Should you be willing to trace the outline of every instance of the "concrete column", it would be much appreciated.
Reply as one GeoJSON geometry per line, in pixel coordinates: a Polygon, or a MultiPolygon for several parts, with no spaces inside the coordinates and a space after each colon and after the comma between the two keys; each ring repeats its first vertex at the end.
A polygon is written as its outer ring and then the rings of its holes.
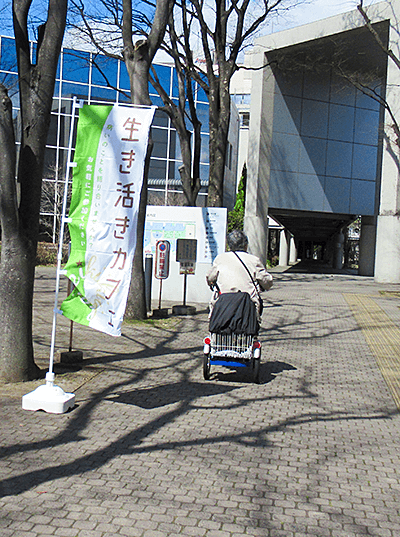
{"type": "Polygon", "coordinates": [[[333,259],[333,268],[336,269],[341,269],[343,266],[343,256],[344,236],[341,230],[335,236],[334,240],[333,259]]]}
{"type": "Polygon", "coordinates": [[[293,264],[296,263],[297,259],[297,249],[293,235],[290,235],[289,257],[289,264],[293,264]]]}
{"type": "MultiPolygon", "coordinates": [[[[249,240],[249,251],[253,254],[258,256],[264,264],[266,263],[268,242],[268,204],[271,152],[275,81],[271,67],[265,67],[264,69],[254,70],[252,77],[252,87],[250,113],[246,198],[244,228],[249,240]]],[[[262,46],[254,49],[254,54],[251,55],[252,67],[259,68],[266,64],[265,50],[262,46]]]]}
{"type": "Polygon", "coordinates": [[[359,263],[358,274],[364,276],[374,276],[375,254],[376,228],[376,221],[375,217],[363,216],[361,220],[361,228],[359,244],[359,263]]]}
{"type": "Polygon", "coordinates": [[[283,230],[280,231],[279,248],[279,265],[282,266],[287,266],[289,263],[289,252],[288,235],[287,231],[283,229],[283,230]]]}
{"type": "MultiPolygon", "coordinates": [[[[399,150],[390,115],[387,111],[383,123],[384,129],[383,138],[381,180],[376,235],[375,276],[376,282],[400,283],[400,187],[399,164],[399,150]]],[[[386,100],[394,117],[400,118],[400,71],[393,61],[389,59],[387,73],[386,100]]],[[[398,50],[398,22],[400,18],[400,4],[396,2],[389,6],[394,10],[388,17],[391,21],[389,32],[388,50],[398,50]]]]}
{"type": "Polygon", "coordinates": [[[258,216],[247,216],[244,220],[244,230],[249,240],[249,245],[248,252],[257,256],[263,263],[265,265],[267,260],[268,242],[268,219],[265,220],[258,216]]]}
{"type": "Polygon", "coordinates": [[[375,267],[375,281],[382,283],[400,283],[400,217],[395,215],[379,215],[377,222],[377,235],[376,244],[375,267]]]}
{"type": "Polygon", "coordinates": [[[324,262],[329,266],[333,266],[334,253],[334,245],[335,241],[333,237],[330,237],[327,242],[326,245],[324,258],[324,262]]]}

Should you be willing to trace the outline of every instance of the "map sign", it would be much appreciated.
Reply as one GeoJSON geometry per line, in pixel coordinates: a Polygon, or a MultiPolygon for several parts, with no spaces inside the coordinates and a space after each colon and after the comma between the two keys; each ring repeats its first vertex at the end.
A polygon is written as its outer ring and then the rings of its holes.
{"type": "Polygon", "coordinates": [[[227,208],[178,207],[174,206],[147,206],[144,242],[144,253],[155,255],[157,240],[168,240],[171,244],[171,255],[175,258],[177,239],[197,239],[197,263],[211,263],[218,254],[225,251],[225,245],[227,208]]]}

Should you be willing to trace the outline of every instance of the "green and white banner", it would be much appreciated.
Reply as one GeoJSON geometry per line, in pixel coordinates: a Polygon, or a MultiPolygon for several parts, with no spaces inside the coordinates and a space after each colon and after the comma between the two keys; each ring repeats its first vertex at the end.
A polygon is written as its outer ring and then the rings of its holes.
{"type": "Polygon", "coordinates": [[[132,262],[136,244],[137,218],[149,132],[155,108],[139,108],[116,106],[84,105],[79,111],[79,116],[74,160],[76,164],[73,175],[72,195],[69,216],[69,227],[71,238],[71,253],[65,268],[68,277],[75,286],[73,291],[60,307],[63,315],[72,320],[115,336],[120,335],[130,283],[132,262]]]}

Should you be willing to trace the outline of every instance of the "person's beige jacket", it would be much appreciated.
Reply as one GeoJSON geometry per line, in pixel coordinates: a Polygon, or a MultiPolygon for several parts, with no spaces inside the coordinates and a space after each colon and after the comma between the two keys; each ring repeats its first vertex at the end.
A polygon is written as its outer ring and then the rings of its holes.
{"type": "MultiPolygon", "coordinates": [[[[234,252],[225,252],[216,257],[211,268],[206,276],[208,286],[217,283],[221,293],[236,292],[240,291],[249,293],[252,299],[255,303],[259,312],[259,305],[258,294],[252,281],[245,268],[236,256],[234,252]]],[[[247,267],[255,282],[258,287],[258,293],[262,290],[268,290],[272,285],[273,279],[264,266],[258,257],[243,251],[238,251],[237,254],[247,267]]]]}

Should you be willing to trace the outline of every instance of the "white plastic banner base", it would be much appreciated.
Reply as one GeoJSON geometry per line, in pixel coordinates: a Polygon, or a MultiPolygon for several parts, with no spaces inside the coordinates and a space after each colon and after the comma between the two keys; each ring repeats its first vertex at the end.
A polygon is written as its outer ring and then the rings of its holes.
{"type": "Polygon", "coordinates": [[[29,410],[33,411],[42,410],[49,413],[61,414],[66,412],[75,406],[75,395],[71,393],[67,393],[59,387],[54,384],[54,373],[46,373],[46,384],[39,387],[33,391],[27,394],[22,397],[22,408],[25,410],[29,410]]]}

